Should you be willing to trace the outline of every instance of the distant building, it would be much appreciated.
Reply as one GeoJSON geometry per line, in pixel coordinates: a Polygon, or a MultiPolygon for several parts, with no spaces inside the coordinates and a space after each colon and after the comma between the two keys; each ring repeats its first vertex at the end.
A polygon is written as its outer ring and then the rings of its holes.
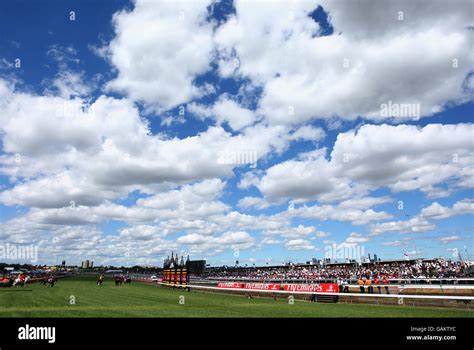
{"type": "Polygon", "coordinates": [[[81,267],[84,269],[89,269],[93,268],[93,261],[86,260],[82,262],[81,267]]]}

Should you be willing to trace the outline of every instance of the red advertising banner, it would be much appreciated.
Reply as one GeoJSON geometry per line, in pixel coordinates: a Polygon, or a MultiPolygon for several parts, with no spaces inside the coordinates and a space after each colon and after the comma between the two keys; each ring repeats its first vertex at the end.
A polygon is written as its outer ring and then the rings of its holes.
{"type": "Polygon", "coordinates": [[[229,288],[254,290],[279,291],[283,286],[283,290],[291,292],[310,292],[331,293],[335,293],[339,292],[337,284],[322,283],[323,284],[285,284],[280,287],[280,284],[260,283],[248,283],[244,284],[233,282],[222,282],[217,284],[217,288],[229,288]]]}
{"type": "Polygon", "coordinates": [[[278,284],[257,283],[246,283],[244,286],[245,289],[258,290],[280,290],[280,285],[278,284]]]}
{"type": "Polygon", "coordinates": [[[242,288],[242,284],[238,283],[228,282],[224,283],[218,283],[217,286],[219,288],[242,288]]]}
{"type": "Polygon", "coordinates": [[[340,290],[338,290],[338,285],[336,284],[323,283],[321,284],[287,284],[283,285],[283,289],[286,291],[301,292],[313,292],[332,293],[336,293],[340,290]]]}

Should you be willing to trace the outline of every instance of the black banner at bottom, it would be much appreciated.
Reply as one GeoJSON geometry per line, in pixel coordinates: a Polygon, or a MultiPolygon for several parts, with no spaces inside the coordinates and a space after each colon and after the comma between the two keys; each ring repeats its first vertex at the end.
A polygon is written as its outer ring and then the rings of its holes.
{"type": "Polygon", "coordinates": [[[340,348],[356,349],[361,348],[371,349],[401,346],[405,349],[439,348],[448,349],[474,349],[474,330],[472,318],[460,319],[445,318],[425,319],[360,318],[284,319],[265,318],[213,319],[175,319],[165,318],[159,319],[107,318],[70,318],[66,319],[48,318],[34,318],[30,319],[0,319],[0,350],[31,348],[63,348],[67,346],[94,348],[104,346],[108,348],[115,346],[137,346],[163,343],[164,339],[172,346],[191,346],[209,342],[222,346],[250,346],[252,347],[290,344],[293,348],[297,346],[322,345],[340,348]]]}

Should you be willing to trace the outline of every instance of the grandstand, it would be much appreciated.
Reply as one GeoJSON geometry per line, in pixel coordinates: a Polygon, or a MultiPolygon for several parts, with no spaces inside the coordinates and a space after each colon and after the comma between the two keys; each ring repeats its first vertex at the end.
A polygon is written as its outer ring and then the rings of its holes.
{"type": "Polygon", "coordinates": [[[338,278],[352,279],[360,277],[372,278],[386,276],[391,279],[450,279],[454,277],[458,278],[474,276],[473,269],[474,266],[472,262],[462,261],[454,261],[442,259],[413,259],[411,260],[392,260],[362,263],[352,262],[340,263],[293,265],[268,266],[254,267],[226,267],[228,266],[210,268],[200,277],[207,278],[242,278],[264,280],[322,280],[334,280],[338,278]]]}
{"type": "Polygon", "coordinates": [[[399,305],[452,307],[469,309],[471,301],[474,300],[474,276],[471,262],[436,259],[415,259],[411,260],[395,260],[364,263],[341,263],[306,265],[291,265],[252,267],[219,267],[209,268],[201,274],[191,276],[188,287],[199,290],[256,296],[263,296],[275,298],[285,298],[291,295],[297,298],[318,301],[352,303],[367,303],[399,305]]]}

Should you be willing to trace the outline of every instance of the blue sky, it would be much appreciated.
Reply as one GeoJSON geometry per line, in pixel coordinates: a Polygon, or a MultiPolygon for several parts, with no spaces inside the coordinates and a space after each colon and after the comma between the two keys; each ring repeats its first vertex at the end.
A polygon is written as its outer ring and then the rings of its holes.
{"type": "Polygon", "coordinates": [[[0,218],[2,225],[0,244],[37,245],[41,262],[52,263],[65,259],[73,264],[87,258],[99,264],[158,264],[172,251],[206,259],[212,264],[276,264],[289,260],[301,262],[327,257],[328,246],[349,250],[359,247],[384,259],[414,257],[472,258],[473,215],[473,75],[472,24],[466,0],[450,5],[436,0],[420,8],[409,1],[354,4],[324,1],[187,1],[48,1],[14,1],[0,5],[0,141],[0,218]],[[390,104],[389,116],[381,111],[390,104]]]}

